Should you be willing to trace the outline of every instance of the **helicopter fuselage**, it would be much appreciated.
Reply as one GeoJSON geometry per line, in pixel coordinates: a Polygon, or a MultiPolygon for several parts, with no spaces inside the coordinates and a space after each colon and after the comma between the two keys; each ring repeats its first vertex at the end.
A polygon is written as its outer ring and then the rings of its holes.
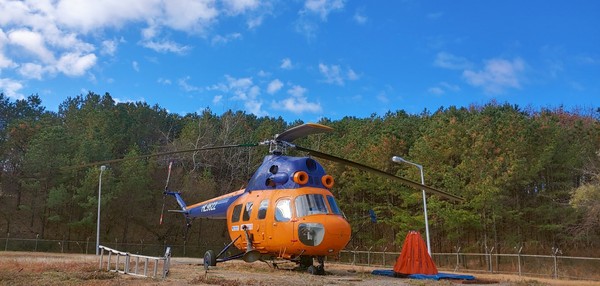
{"type": "Polygon", "coordinates": [[[351,228],[344,216],[330,190],[334,184],[334,178],[327,174],[318,162],[308,157],[294,157],[279,155],[268,155],[249,181],[246,188],[215,198],[189,206],[185,205],[178,193],[167,193],[175,196],[182,209],[182,213],[189,218],[197,218],[226,219],[229,234],[236,247],[245,251],[259,251],[261,255],[287,259],[293,259],[299,256],[324,256],[337,255],[350,240],[351,228]]]}
{"type": "Polygon", "coordinates": [[[350,239],[351,228],[339,209],[331,192],[325,189],[307,187],[295,189],[285,189],[270,191],[253,191],[246,193],[236,200],[229,209],[227,222],[229,235],[232,240],[239,238],[234,245],[238,248],[247,251],[248,242],[244,232],[248,230],[253,248],[265,254],[279,258],[292,259],[300,255],[317,256],[337,255],[346,245],[350,239]]]}

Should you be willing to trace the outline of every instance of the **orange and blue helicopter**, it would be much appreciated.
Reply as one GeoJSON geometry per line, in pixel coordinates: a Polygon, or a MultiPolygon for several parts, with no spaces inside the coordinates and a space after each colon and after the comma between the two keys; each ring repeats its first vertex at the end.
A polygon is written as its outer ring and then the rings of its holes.
{"type": "MultiPolygon", "coordinates": [[[[227,145],[154,154],[148,156],[155,156],[179,153],[243,147],[269,146],[269,153],[244,188],[218,197],[191,205],[187,205],[179,192],[168,191],[168,182],[170,175],[170,165],[164,195],[175,198],[181,210],[171,211],[183,214],[189,227],[192,218],[227,219],[227,228],[231,242],[218,253],[208,249],[204,256],[204,265],[206,269],[219,263],[235,259],[241,259],[247,262],[263,261],[281,259],[295,262],[312,274],[324,274],[324,261],[326,256],[336,256],[349,242],[352,234],[350,225],[339,207],[331,190],[334,186],[334,179],[313,157],[319,158],[339,163],[383,176],[454,201],[461,201],[462,198],[372,167],[293,144],[294,140],[314,134],[332,131],[333,129],[324,125],[309,123],[291,128],[269,140],[252,144],[227,145]],[[307,157],[287,156],[287,151],[292,149],[308,153],[307,157]],[[233,256],[223,256],[233,245],[241,251],[233,256]],[[319,264],[314,265],[315,258],[319,264]]],[[[95,164],[115,162],[123,159],[93,163],[95,164]]]]}
{"type": "Polygon", "coordinates": [[[228,194],[188,206],[179,193],[165,190],[165,194],[175,197],[181,209],[175,212],[182,213],[188,222],[194,218],[226,219],[231,243],[217,254],[211,249],[204,254],[204,267],[214,266],[218,263],[234,259],[242,259],[247,262],[275,258],[295,261],[303,268],[314,274],[324,274],[324,256],[336,256],[351,240],[351,227],[339,207],[331,191],[334,185],[334,180],[316,160],[310,157],[294,157],[285,155],[288,149],[293,149],[306,152],[311,156],[333,161],[371,172],[396,180],[413,187],[431,192],[453,200],[461,200],[461,198],[362,164],[292,144],[294,140],[313,134],[334,130],[324,125],[310,123],[295,127],[275,136],[274,139],[254,144],[229,145],[222,148],[269,145],[270,152],[244,188],[228,194]],[[233,245],[242,251],[238,254],[228,257],[221,257],[233,245]],[[313,265],[313,258],[318,260],[318,266],[313,265]]]}

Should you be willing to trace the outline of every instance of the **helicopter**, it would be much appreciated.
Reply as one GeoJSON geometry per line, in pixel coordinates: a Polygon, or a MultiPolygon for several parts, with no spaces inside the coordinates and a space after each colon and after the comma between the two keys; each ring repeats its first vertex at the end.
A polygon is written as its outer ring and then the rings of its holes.
{"type": "MultiPolygon", "coordinates": [[[[412,181],[372,167],[325,153],[296,145],[291,143],[297,139],[320,133],[331,132],[333,128],[320,124],[306,123],[289,129],[277,135],[272,139],[257,143],[217,146],[140,156],[145,157],[230,148],[269,146],[269,153],[247,183],[246,187],[230,193],[191,205],[187,205],[179,192],[173,192],[168,189],[171,166],[163,195],[174,197],[181,209],[169,211],[182,214],[186,221],[188,228],[194,218],[223,219],[227,220],[227,229],[231,242],[216,254],[214,250],[207,250],[203,256],[204,269],[209,268],[223,262],[238,259],[248,262],[263,261],[280,259],[297,263],[300,269],[306,269],[309,273],[320,275],[325,273],[324,261],[326,256],[336,256],[346,247],[352,236],[351,226],[344,215],[331,191],[335,184],[335,180],[314,157],[335,162],[379,175],[418,189],[422,189],[426,191],[454,201],[463,201],[461,197],[412,181]],[[308,153],[305,157],[287,156],[288,149],[308,153]],[[225,256],[228,250],[234,246],[241,251],[237,254],[225,256]],[[315,258],[319,264],[314,265],[315,258]]],[[[117,162],[124,159],[116,159],[92,164],[117,162]]]]}
{"type": "Polygon", "coordinates": [[[431,192],[452,200],[461,201],[459,197],[394,175],[365,165],[293,144],[294,140],[314,134],[332,131],[330,127],[321,124],[307,123],[289,129],[269,140],[254,144],[228,145],[223,148],[268,145],[270,155],[265,156],[262,163],[248,182],[246,187],[228,194],[187,206],[179,192],[172,192],[166,189],[165,194],[174,197],[181,209],[176,211],[183,214],[188,222],[194,218],[227,219],[227,228],[231,242],[217,254],[212,250],[205,251],[204,260],[205,269],[218,263],[240,258],[246,262],[253,262],[267,258],[277,258],[296,262],[304,269],[313,274],[324,274],[324,257],[338,255],[351,239],[351,228],[331,192],[336,180],[312,157],[294,157],[286,155],[288,148],[306,152],[312,156],[344,164],[396,180],[413,187],[431,192]],[[227,257],[221,257],[232,245],[241,250],[239,254],[227,257]],[[314,257],[318,262],[318,266],[313,265],[314,257]]]}

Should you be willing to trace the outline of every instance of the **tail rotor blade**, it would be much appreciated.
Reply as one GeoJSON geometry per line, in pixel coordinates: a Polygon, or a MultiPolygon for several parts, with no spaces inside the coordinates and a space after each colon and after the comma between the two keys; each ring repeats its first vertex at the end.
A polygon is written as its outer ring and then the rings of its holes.
{"type": "Polygon", "coordinates": [[[424,190],[438,195],[447,199],[459,202],[461,202],[465,200],[461,197],[442,191],[436,189],[395,175],[375,168],[352,161],[321,152],[298,146],[294,146],[296,150],[307,152],[311,155],[317,157],[331,161],[336,162],[356,168],[365,171],[377,174],[381,176],[386,177],[417,189],[424,189],[424,190]]]}
{"type": "Polygon", "coordinates": [[[172,167],[172,162],[169,162],[168,173],[167,179],[166,182],[165,189],[163,193],[163,201],[160,218],[159,223],[159,225],[162,225],[163,221],[164,211],[165,208],[166,194],[168,190],[168,186],[169,184],[172,167]]]}

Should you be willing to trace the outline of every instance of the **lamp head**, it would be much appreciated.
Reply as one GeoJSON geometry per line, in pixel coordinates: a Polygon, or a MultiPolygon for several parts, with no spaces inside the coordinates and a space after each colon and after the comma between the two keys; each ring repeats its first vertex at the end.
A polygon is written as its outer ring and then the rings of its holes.
{"type": "Polygon", "coordinates": [[[405,161],[406,160],[401,157],[397,156],[393,156],[392,159],[392,161],[396,163],[400,163],[405,162],[405,161]]]}

